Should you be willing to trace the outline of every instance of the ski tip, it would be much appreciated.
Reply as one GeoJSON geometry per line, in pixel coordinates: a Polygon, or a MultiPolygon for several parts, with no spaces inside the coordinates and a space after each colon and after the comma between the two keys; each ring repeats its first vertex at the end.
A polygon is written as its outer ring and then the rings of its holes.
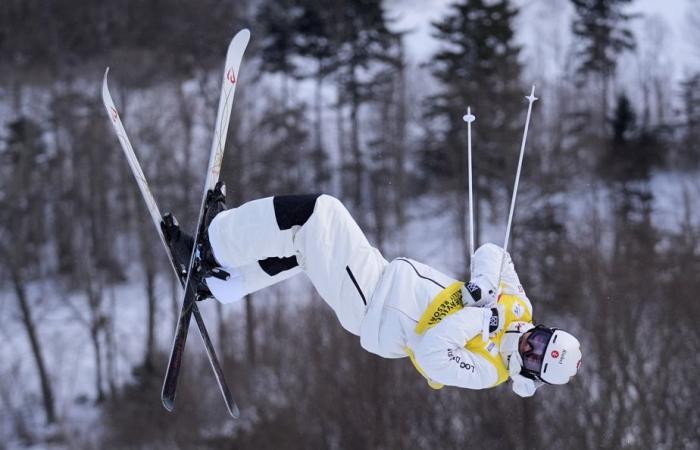
{"type": "Polygon", "coordinates": [[[161,399],[164,407],[167,411],[172,412],[174,409],[174,399],[162,396],[161,399]]]}
{"type": "Polygon", "coordinates": [[[249,29],[245,28],[236,33],[236,34],[231,41],[230,46],[231,49],[235,47],[242,47],[244,50],[246,46],[247,47],[251,34],[249,29]]]}
{"type": "Polygon", "coordinates": [[[234,420],[238,420],[240,417],[240,412],[238,407],[235,403],[228,407],[228,410],[230,415],[234,420]]]}
{"type": "Polygon", "coordinates": [[[104,104],[111,116],[111,112],[109,111],[109,107],[112,106],[113,102],[110,95],[108,87],[108,79],[109,67],[107,67],[104,74],[102,86],[102,98],[104,104]]]}

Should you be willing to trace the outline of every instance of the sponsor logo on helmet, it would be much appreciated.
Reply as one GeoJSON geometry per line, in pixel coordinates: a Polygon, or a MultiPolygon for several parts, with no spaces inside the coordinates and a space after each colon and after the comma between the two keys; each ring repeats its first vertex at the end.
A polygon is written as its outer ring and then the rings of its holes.
{"type": "Polygon", "coordinates": [[[562,350],[561,354],[561,358],[559,360],[559,364],[561,365],[563,364],[566,357],[567,351],[568,350],[562,350]]]}
{"type": "Polygon", "coordinates": [[[557,350],[553,350],[551,353],[552,358],[556,358],[555,359],[559,357],[559,352],[557,350]]]}

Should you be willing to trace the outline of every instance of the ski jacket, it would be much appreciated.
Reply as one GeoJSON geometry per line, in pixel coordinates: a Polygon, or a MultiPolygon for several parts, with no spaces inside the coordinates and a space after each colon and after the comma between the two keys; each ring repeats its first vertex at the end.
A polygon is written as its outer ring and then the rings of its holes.
{"type": "MultiPolygon", "coordinates": [[[[492,387],[507,380],[508,370],[500,352],[500,341],[508,326],[515,321],[532,322],[532,308],[519,281],[510,257],[506,254],[501,283],[501,294],[498,299],[499,310],[504,322],[500,332],[489,335],[485,341],[482,336],[492,312],[487,308],[463,307],[461,289],[462,283],[428,266],[406,258],[395,259],[385,269],[371,297],[360,331],[362,347],[371,352],[389,358],[410,357],[415,367],[427,380],[431,387],[438,388],[447,385],[476,389],[492,387]]],[[[496,245],[486,244],[475,251],[472,278],[479,275],[487,277],[495,287],[498,283],[503,250],[496,245]]]]}

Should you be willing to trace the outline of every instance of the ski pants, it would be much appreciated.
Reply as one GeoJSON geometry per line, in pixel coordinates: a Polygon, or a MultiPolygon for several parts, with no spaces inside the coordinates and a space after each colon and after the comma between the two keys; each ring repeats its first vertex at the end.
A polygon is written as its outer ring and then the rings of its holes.
{"type": "Polygon", "coordinates": [[[379,251],[370,245],[366,237],[342,203],[332,196],[312,194],[269,197],[249,202],[218,214],[209,226],[209,238],[216,260],[232,275],[226,282],[210,277],[207,282],[215,297],[222,303],[232,302],[246,295],[289,278],[301,272],[306,274],[319,294],[333,309],[343,327],[357,336],[368,304],[387,263],[379,251]]]}

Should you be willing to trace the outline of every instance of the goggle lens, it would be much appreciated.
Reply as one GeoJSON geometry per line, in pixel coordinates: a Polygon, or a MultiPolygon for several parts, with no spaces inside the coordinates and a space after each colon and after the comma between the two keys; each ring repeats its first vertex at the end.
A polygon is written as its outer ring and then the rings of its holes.
{"type": "Polygon", "coordinates": [[[523,367],[538,374],[540,373],[546,348],[553,334],[552,330],[544,328],[535,328],[530,334],[527,339],[530,349],[522,355],[523,363],[523,367]]]}

